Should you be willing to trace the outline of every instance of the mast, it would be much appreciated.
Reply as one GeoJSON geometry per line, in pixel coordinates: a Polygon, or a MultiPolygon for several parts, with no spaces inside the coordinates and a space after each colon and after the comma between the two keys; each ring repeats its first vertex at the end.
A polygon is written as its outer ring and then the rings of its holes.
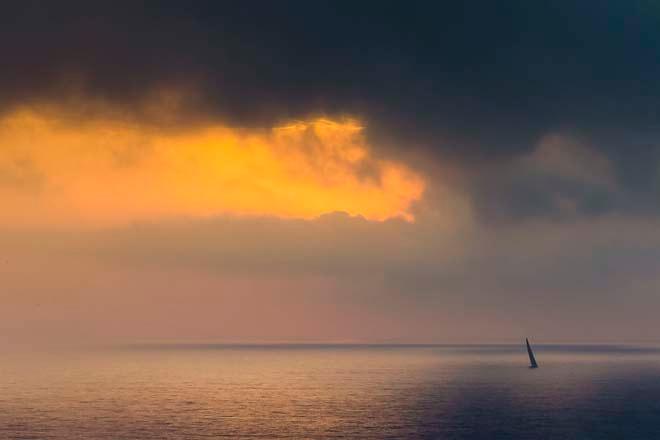
{"type": "Polygon", "coordinates": [[[526,343],[527,351],[529,356],[530,362],[530,368],[538,368],[538,365],[535,359],[533,352],[529,343],[528,339],[526,337],[526,343]]]}

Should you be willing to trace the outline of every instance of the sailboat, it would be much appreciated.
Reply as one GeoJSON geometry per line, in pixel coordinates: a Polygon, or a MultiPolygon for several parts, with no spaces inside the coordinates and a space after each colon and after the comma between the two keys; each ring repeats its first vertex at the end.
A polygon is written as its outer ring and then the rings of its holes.
{"type": "Polygon", "coordinates": [[[538,365],[535,359],[534,354],[529,343],[528,339],[526,337],[526,343],[527,351],[529,356],[530,364],[530,368],[538,368],[538,365]]]}

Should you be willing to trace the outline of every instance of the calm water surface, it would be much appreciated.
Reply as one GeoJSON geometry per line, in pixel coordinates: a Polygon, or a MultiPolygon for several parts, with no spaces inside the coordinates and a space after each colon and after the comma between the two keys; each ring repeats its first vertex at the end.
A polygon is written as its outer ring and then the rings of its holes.
{"type": "Polygon", "coordinates": [[[524,346],[395,347],[279,346],[271,347],[189,346],[130,348],[51,355],[3,354],[0,360],[0,439],[203,439],[214,438],[489,439],[660,439],[660,350],[652,347],[615,346],[536,346],[540,369],[529,370],[524,346]]]}

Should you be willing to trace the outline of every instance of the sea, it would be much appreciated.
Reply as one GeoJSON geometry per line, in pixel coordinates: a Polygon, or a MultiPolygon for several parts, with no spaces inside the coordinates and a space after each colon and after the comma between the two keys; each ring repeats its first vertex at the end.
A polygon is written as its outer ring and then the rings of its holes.
{"type": "Polygon", "coordinates": [[[534,345],[539,368],[530,370],[524,343],[508,345],[236,345],[188,344],[141,345],[58,352],[0,353],[0,439],[11,439],[449,439],[660,439],[660,347],[645,345],[534,345]]]}

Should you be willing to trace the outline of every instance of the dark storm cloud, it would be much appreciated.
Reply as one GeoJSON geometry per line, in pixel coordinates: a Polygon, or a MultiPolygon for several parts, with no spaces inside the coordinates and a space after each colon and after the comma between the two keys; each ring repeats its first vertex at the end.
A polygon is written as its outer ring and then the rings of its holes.
{"type": "Polygon", "coordinates": [[[409,2],[288,1],[284,2],[32,2],[3,3],[1,16],[3,67],[0,71],[0,98],[5,105],[36,98],[59,98],[74,91],[126,105],[127,110],[151,88],[171,84],[198,87],[198,107],[240,125],[266,124],[311,114],[354,114],[365,118],[374,139],[403,148],[415,148],[455,160],[473,179],[469,188],[486,217],[505,211],[514,216],[557,214],[556,193],[567,194],[580,213],[591,214],[630,209],[655,211],[658,186],[660,75],[660,8],[652,2],[409,2]],[[501,179],[511,161],[534,150],[543,136],[553,133],[576,133],[612,162],[620,191],[548,179],[501,179]],[[484,161],[490,163],[488,173],[482,175],[484,161]]]}

